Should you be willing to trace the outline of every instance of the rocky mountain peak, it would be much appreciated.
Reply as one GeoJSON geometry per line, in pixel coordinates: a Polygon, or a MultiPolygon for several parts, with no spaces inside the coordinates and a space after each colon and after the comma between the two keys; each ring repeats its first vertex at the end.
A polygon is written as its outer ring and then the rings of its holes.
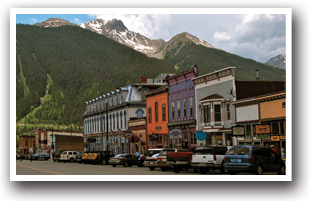
{"type": "Polygon", "coordinates": [[[47,27],[51,27],[68,26],[79,26],[75,24],[60,18],[50,18],[46,20],[45,21],[40,23],[36,23],[35,26],[47,27]]]}

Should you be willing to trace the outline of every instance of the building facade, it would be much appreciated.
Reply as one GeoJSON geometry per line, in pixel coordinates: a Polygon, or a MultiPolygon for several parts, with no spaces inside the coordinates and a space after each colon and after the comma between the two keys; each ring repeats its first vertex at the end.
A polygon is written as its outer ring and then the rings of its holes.
{"type": "Polygon", "coordinates": [[[232,102],[236,100],[235,73],[235,67],[228,67],[221,70],[197,77],[193,79],[195,85],[196,103],[197,107],[196,122],[196,127],[197,131],[201,131],[207,134],[205,139],[198,140],[196,144],[203,145],[225,145],[230,146],[234,144],[234,139],[232,135],[231,127],[234,125],[235,119],[235,115],[233,106],[232,102]]]}
{"type": "Polygon", "coordinates": [[[86,102],[86,110],[83,117],[84,125],[84,144],[86,144],[90,147],[84,151],[94,151],[111,150],[114,154],[125,153],[130,153],[130,138],[124,136],[125,133],[128,133],[129,127],[128,123],[131,118],[141,118],[146,117],[146,98],[145,96],[149,91],[164,85],[164,83],[154,83],[154,79],[146,79],[146,77],[141,77],[140,83],[128,85],[128,86],[120,88],[91,100],[86,102]]]}
{"type": "Polygon", "coordinates": [[[198,67],[194,65],[191,69],[172,76],[167,76],[166,80],[168,84],[168,105],[169,123],[167,124],[169,131],[169,137],[170,145],[176,147],[188,147],[196,145],[195,135],[196,129],[196,119],[195,121],[196,111],[195,92],[193,78],[197,77],[198,73],[198,67]]]}
{"type": "Polygon", "coordinates": [[[158,89],[154,90],[147,94],[147,124],[148,148],[161,148],[170,146],[169,141],[169,131],[167,126],[168,122],[168,86],[166,85],[158,89]]]}

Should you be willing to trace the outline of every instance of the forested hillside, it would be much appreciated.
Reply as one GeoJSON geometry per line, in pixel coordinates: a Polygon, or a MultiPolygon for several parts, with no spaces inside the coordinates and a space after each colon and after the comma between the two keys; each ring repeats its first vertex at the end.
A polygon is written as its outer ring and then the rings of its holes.
{"type": "Polygon", "coordinates": [[[17,25],[17,45],[16,43],[17,53],[16,57],[17,65],[16,83],[17,89],[17,121],[21,120],[27,114],[32,111],[36,112],[21,122],[34,123],[42,122],[60,124],[81,124],[86,101],[113,90],[117,87],[124,86],[130,83],[138,82],[141,75],[149,77],[154,77],[161,73],[175,73],[174,68],[161,60],[149,58],[145,55],[96,33],[77,27],[69,26],[65,26],[54,28],[45,28],[27,25],[17,25]]]}

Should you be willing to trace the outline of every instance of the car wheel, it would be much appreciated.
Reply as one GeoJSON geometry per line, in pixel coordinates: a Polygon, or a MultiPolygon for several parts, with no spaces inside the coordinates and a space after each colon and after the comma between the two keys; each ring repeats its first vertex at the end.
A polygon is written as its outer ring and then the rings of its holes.
{"type": "Polygon", "coordinates": [[[220,171],[222,174],[226,173],[226,172],[223,165],[221,165],[220,171]]]}
{"type": "Polygon", "coordinates": [[[167,171],[169,169],[162,167],[164,168],[161,168],[162,171],[167,171]]]}
{"type": "Polygon", "coordinates": [[[180,168],[178,167],[174,167],[173,170],[175,173],[179,173],[180,172],[180,168]]]}
{"type": "Polygon", "coordinates": [[[125,162],[123,166],[126,167],[130,166],[128,164],[128,163],[129,162],[125,162]]]}
{"type": "Polygon", "coordinates": [[[202,174],[206,174],[208,172],[208,168],[200,168],[200,173],[202,174]]]}
{"type": "Polygon", "coordinates": [[[150,170],[153,171],[155,170],[155,167],[149,167],[150,170]]]}
{"type": "Polygon", "coordinates": [[[103,159],[101,163],[102,165],[106,165],[107,163],[105,159],[103,159]]]}
{"type": "Polygon", "coordinates": [[[281,175],[285,175],[285,166],[282,165],[280,169],[278,170],[278,174],[281,175]]]}
{"type": "Polygon", "coordinates": [[[72,159],[71,157],[70,162],[73,163],[74,161],[73,157],[72,159]]]}
{"type": "Polygon", "coordinates": [[[199,172],[197,168],[194,168],[194,172],[197,173],[199,172]]]}
{"type": "Polygon", "coordinates": [[[262,165],[258,164],[260,165],[257,165],[255,172],[256,175],[262,175],[263,174],[263,170],[262,165]]]}
{"type": "Polygon", "coordinates": [[[229,171],[227,172],[231,175],[235,175],[237,173],[234,171],[229,171]]]}
{"type": "Polygon", "coordinates": [[[114,167],[116,167],[116,165],[111,165],[114,167]]]}

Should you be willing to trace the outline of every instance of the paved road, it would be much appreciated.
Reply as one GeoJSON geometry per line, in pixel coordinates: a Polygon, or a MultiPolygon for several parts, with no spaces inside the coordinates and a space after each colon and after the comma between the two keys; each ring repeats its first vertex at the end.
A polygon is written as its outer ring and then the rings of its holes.
{"type": "MultiPolygon", "coordinates": [[[[129,167],[125,167],[121,166],[113,167],[110,165],[94,165],[90,164],[68,163],[48,161],[33,161],[31,162],[27,160],[19,161],[18,159],[16,162],[16,175],[201,175],[200,173],[196,173],[192,170],[186,171],[182,171],[179,173],[174,173],[172,170],[164,172],[157,168],[153,171],[151,171],[146,167],[139,167],[135,166],[129,167]]],[[[212,170],[207,173],[209,175],[223,175],[217,170],[212,170]]],[[[248,175],[251,173],[238,173],[244,175],[248,175]]],[[[272,174],[277,174],[275,173],[264,173],[269,175],[272,174]]]]}

